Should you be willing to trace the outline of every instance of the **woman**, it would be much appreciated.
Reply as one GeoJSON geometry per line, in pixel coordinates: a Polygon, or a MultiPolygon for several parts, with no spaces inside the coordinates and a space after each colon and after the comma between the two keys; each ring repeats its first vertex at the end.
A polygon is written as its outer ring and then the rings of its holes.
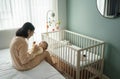
{"type": "Polygon", "coordinates": [[[36,54],[36,53],[39,49],[40,48],[36,45],[35,44],[34,50],[30,51],[32,52],[28,51],[28,46],[27,41],[33,34],[35,29],[33,25],[31,23],[27,22],[21,27],[21,28],[17,30],[16,35],[12,40],[10,46],[10,51],[13,64],[14,67],[18,70],[28,70],[33,68],[38,65],[41,61],[45,59],[50,63],[52,63],[49,53],[46,51],[44,53],[40,54],[36,54]]]}

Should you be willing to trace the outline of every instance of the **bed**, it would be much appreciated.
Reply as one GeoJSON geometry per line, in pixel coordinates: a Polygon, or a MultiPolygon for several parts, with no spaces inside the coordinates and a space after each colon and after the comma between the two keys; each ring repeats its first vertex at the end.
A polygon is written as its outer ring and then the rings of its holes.
{"type": "Polygon", "coordinates": [[[71,31],[65,30],[58,30],[60,31],[49,32],[43,33],[42,36],[42,40],[43,40],[47,41],[49,45],[48,50],[49,51],[52,58],[54,62],[55,64],[56,62],[56,69],[57,69],[66,76],[70,79],[94,79],[98,77],[101,78],[102,76],[103,69],[104,55],[104,41],[99,40],[88,36],[76,33],[71,31]]]}
{"type": "Polygon", "coordinates": [[[12,64],[10,56],[9,49],[2,49],[4,50],[0,50],[0,79],[64,79],[66,78],[62,75],[53,67],[48,63],[46,61],[42,61],[39,65],[32,69],[27,71],[18,71],[12,67],[12,64]]]}

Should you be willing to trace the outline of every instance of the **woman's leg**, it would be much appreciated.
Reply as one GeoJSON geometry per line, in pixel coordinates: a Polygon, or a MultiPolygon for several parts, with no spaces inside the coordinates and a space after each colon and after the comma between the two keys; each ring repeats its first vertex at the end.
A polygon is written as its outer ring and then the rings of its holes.
{"type": "Polygon", "coordinates": [[[49,52],[47,51],[43,52],[46,54],[46,58],[45,59],[49,64],[53,65],[53,62],[49,52]]]}
{"type": "Polygon", "coordinates": [[[45,60],[52,65],[53,65],[52,62],[50,55],[48,51],[47,51],[43,52],[43,53],[38,55],[32,60],[25,64],[24,65],[24,69],[22,70],[28,70],[33,68],[38,65],[44,60],[45,60]]]}
{"type": "Polygon", "coordinates": [[[41,54],[36,56],[35,58],[36,62],[41,62],[41,61],[45,60],[52,65],[53,64],[52,60],[48,51],[46,51],[41,54]]]}

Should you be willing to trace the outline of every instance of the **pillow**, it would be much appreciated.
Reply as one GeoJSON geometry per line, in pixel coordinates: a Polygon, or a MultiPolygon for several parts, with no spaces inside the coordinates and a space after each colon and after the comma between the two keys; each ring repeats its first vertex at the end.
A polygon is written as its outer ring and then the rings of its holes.
{"type": "Polygon", "coordinates": [[[57,48],[62,47],[69,44],[69,41],[65,40],[60,41],[55,43],[50,43],[49,46],[50,50],[52,48],[53,49],[57,48]]]}
{"type": "Polygon", "coordinates": [[[81,48],[75,45],[70,45],[68,46],[77,50],[81,49],[81,48]]]}

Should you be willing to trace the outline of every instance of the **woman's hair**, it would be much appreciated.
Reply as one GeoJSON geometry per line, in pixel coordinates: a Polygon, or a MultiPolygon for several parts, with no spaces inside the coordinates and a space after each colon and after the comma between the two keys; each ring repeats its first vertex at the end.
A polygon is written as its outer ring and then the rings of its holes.
{"type": "Polygon", "coordinates": [[[16,31],[16,36],[19,36],[27,38],[28,36],[28,30],[33,31],[35,30],[35,27],[31,24],[33,23],[27,22],[21,27],[21,28],[16,31]]]}

